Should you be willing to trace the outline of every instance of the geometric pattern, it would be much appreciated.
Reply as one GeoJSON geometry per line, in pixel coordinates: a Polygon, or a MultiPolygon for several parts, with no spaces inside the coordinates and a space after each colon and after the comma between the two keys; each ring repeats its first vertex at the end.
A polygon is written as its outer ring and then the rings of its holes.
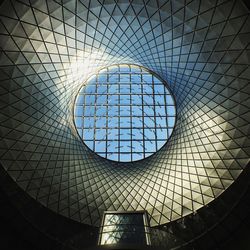
{"type": "Polygon", "coordinates": [[[161,148],[166,142],[173,130],[175,119],[175,112],[174,100],[170,93],[161,80],[152,75],[149,71],[140,67],[133,65],[119,65],[110,67],[103,69],[89,79],[82,87],[79,92],[75,101],[74,114],[75,125],[79,135],[88,148],[97,153],[98,155],[111,160],[123,162],[129,162],[139,160],[147,157],[151,155],[161,148]]]}
{"type": "Polygon", "coordinates": [[[87,224],[98,226],[104,210],[126,211],[147,210],[149,217],[150,225],[154,226],[167,223],[194,212],[216,198],[231,185],[244,169],[249,161],[249,52],[249,12],[241,1],[232,0],[226,1],[181,1],[177,0],[161,1],[56,1],[6,1],[0,7],[0,160],[2,165],[15,182],[32,197],[45,206],[56,212],[74,220],[87,224]],[[73,114],[74,97],[88,77],[104,67],[120,63],[140,65],[153,71],[169,84],[169,88],[175,97],[177,114],[175,128],[167,144],[149,158],[133,163],[112,162],[96,155],[87,148],[78,136],[74,123],[73,114]]]}
{"type": "Polygon", "coordinates": [[[146,213],[141,212],[131,213],[114,213],[110,212],[108,213],[104,213],[102,224],[100,228],[99,241],[99,245],[120,244],[125,244],[150,245],[149,230],[147,221],[147,217],[146,213]]]}

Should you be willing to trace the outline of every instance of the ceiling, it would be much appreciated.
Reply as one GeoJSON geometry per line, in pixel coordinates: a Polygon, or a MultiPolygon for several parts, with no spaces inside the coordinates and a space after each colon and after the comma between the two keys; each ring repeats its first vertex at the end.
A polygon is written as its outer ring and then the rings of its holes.
{"type": "Polygon", "coordinates": [[[122,211],[148,210],[151,226],[162,225],[193,213],[219,196],[235,181],[249,162],[249,71],[249,11],[241,1],[104,1],[27,1],[4,1],[0,8],[0,106],[1,111],[0,122],[0,161],[4,169],[21,188],[41,204],[53,211],[76,221],[95,226],[99,225],[103,211],[108,210],[122,211]],[[167,144],[154,155],[142,161],[131,163],[116,163],[102,158],[91,152],[82,142],[78,135],[73,122],[73,103],[78,91],[86,79],[103,67],[119,63],[136,64],[148,68],[167,81],[176,101],[177,117],[175,129],[167,144]]]}

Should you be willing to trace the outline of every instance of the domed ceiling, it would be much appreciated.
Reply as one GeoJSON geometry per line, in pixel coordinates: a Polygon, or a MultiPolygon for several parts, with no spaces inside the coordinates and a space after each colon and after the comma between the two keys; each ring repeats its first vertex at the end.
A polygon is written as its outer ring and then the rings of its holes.
{"type": "Polygon", "coordinates": [[[0,44],[1,48],[0,65],[0,162],[15,182],[37,201],[52,210],[74,220],[99,227],[103,211],[108,210],[123,211],[148,210],[151,226],[160,225],[177,219],[194,212],[216,198],[231,185],[243,170],[249,161],[249,61],[249,29],[250,25],[249,12],[241,1],[197,1],[152,1],[103,1],[92,0],[90,1],[15,0],[3,2],[0,8],[0,44]],[[115,64],[136,64],[147,68],[156,73],[168,83],[176,101],[177,116],[175,129],[167,144],[151,157],[137,162],[126,163],[109,161],[91,152],[78,136],[74,123],[73,106],[76,95],[84,82],[100,69],[115,64]]]}

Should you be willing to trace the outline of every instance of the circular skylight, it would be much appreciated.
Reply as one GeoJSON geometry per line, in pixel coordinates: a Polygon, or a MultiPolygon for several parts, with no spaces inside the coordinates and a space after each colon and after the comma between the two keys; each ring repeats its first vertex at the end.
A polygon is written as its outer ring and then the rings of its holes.
{"type": "Polygon", "coordinates": [[[86,82],[80,90],[77,96],[75,103],[74,119],[77,130],[84,143],[93,151],[99,155],[110,160],[122,162],[128,162],[140,160],[150,156],[160,149],[166,142],[170,136],[174,127],[176,116],[176,111],[173,97],[166,86],[160,78],[143,67],[132,65],[118,65],[108,67],[100,71],[86,82]]]}

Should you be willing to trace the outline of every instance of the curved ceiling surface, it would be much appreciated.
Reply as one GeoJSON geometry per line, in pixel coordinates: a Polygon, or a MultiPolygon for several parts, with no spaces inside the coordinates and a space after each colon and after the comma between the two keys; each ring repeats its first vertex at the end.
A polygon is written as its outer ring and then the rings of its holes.
{"type": "Polygon", "coordinates": [[[16,183],[35,199],[52,210],[72,219],[91,225],[99,225],[104,210],[148,210],[151,227],[172,221],[195,211],[217,197],[237,178],[249,161],[248,141],[247,137],[249,128],[248,116],[249,108],[249,12],[240,1],[175,1],[96,1],[56,1],[48,0],[16,1],[4,1],[0,8],[0,43],[1,47],[0,66],[0,94],[1,112],[0,129],[1,133],[0,150],[1,163],[16,183]],[[107,66],[121,63],[142,65],[156,73],[169,83],[169,87],[176,98],[177,117],[175,129],[167,144],[153,156],[141,161],[130,163],[116,163],[102,158],[93,153],[86,147],[78,136],[73,121],[73,102],[82,84],[90,75],[107,66]]]}

